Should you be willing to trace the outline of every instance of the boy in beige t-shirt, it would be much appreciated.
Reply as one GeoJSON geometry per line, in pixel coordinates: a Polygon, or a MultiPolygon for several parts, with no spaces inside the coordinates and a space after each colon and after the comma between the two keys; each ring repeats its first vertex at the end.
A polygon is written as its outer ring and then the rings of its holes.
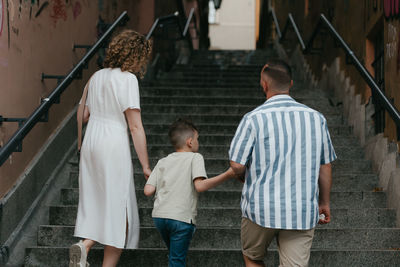
{"type": "Polygon", "coordinates": [[[169,251],[169,266],[186,266],[186,257],[190,242],[195,230],[197,208],[198,192],[202,192],[214,187],[235,176],[231,168],[225,172],[215,177],[208,179],[206,174],[203,156],[197,152],[199,147],[197,129],[190,121],[180,119],[171,125],[169,132],[169,138],[176,151],[166,157],[159,160],[148,180],[144,188],[144,194],[149,197],[155,193],[154,207],[152,214],[153,220],[165,243],[169,251]]]}

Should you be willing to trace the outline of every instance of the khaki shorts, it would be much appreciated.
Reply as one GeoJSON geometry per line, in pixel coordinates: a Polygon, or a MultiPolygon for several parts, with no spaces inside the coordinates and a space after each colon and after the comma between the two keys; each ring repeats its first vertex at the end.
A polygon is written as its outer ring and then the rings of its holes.
{"type": "Polygon", "coordinates": [[[257,224],[246,218],[242,218],[241,229],[241,242],[243,254],[253,261],[263,261],[268,248],[274,237],[276,237],[280,260],[280,266],[308,266],[311,246],[314,234],[314,229],[308,230],[288,230],[265,228],[257,224]]]}

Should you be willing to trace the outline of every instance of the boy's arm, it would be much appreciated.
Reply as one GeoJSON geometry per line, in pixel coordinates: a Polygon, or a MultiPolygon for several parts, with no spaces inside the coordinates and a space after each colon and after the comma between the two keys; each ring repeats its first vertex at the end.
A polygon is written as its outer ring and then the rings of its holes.
{"type": "Polygon", "coordinates": [[[156,187],[150,184],[146,184],[144,188],[144,194],[147,196],[151,196],[155,193],[156,189],[156,187]]]}
{"type": "Polygon", "coordinates": [[[211,178],[207,179],[203,179],[203,177],[201,177],[195,178],[194,183],[195,188],[197,192],[203,192],[208,190],[217,186],[223,182],[231,178],[235,177],[235,173],[233,172],[232,168],[229,168],[228,170],[221,174],[211,178]]]}

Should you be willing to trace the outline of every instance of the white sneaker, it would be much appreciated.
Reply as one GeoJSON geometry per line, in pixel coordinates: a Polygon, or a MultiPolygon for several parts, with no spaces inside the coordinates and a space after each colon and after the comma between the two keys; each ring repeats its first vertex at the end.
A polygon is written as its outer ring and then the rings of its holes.
{"type": "Polygon", "coordinates": [[[70,247],[69,254],[70,259],[69,266],[70,267],[86,267],[87,265],[86,259],[87,261],[86,249],[82,241],[77,242],[79,243],[74,244],[70,247]]]}

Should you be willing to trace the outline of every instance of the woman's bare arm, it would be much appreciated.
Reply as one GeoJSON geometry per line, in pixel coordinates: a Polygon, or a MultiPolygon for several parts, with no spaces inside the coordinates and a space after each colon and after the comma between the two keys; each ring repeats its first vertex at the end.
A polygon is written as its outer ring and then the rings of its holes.
{"type": "Polygon", "coordinates": [[[146,138],[141,118],[141,113],[139,109],[126,109],[125,114],[131,134],[133,141],[134,146],[140,162],[146,179],[150,176],[151,171],[149,163],[146,138]]]}

